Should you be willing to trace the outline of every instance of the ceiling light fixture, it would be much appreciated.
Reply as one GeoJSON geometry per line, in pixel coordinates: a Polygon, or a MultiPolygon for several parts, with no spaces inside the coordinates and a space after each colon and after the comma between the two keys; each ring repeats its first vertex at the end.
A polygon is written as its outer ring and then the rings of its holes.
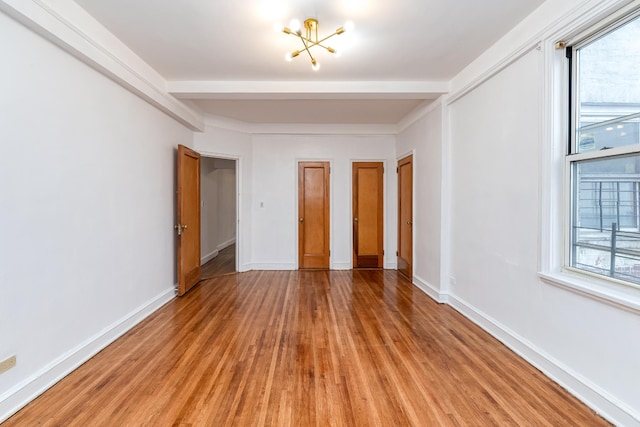
{"type": "Polygon", "coordinates": [[[332,54],[336,54],[337,50],[329,46],[322,44],[327,40],[333,36],[342,34],[353,29],[353,23],[349,21],[343,26],[338,28],[335,32],[321,39],[318,36],[318,20],[313,18],[309,18],[304,21],[302,27],[298,20],[294,19],[290,22],[290,27],[280,26],[279,29],[286,34],[289,34],[299,38],[303,45],[303,49],[297,50],[286,54],[285,59],[290,62],[301,53],[306,51],[310,58],[313,70],[316,71],[320,68],[320,64],[312,54],[310,50],[316,46],[320,46],[332,54]],[[303,34],[304,27],[304,36],[303,34]]]}

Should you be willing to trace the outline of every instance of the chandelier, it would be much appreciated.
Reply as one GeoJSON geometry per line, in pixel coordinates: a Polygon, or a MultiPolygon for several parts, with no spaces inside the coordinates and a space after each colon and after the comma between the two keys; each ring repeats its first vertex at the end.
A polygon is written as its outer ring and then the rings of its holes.
{"type": "Polygon", "coordinates": [[[349,21],[343,26],[339,27],[336,31],[329,35],[320,39],[318,35],[318,20],[313,18],[308,18],[303,22],[302,27],[298,20],[294,19],[290,22],[290,27],[280,26],[279,29],[286,34],[292,35],[301,41],[303,48],[286,54],[285,59],[289,62],[302,53],[307,52],[310,58],[313,70],[316,71],[319,69],[320,65],[316,58],[311,54],[311,49],[317,46],[323,48],[331,54],[338,54],[337,50],[327,45],[322,44],[333,36],[342,34],[347,31],[351,31],[353,24],[349,21]]]}

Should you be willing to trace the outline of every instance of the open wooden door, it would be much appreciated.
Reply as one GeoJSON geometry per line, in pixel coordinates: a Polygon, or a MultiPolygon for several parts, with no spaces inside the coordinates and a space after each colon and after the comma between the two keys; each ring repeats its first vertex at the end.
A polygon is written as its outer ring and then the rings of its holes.
{"type": "Polygon", "coordinates": [[[330,245],[329,239],[330,233],[329,185],[330,181],[330,169],[329,162],[299,162],[298,167],[298,213],[299,221],[298,235],[299,269],[329,269],[330,245]]]}
{"type": "Polygon", "coordinates": [[[412,156],[409,156],[402,159],[398,162],[398,242],[397,265],[398,271],[412,281],[412,241],[413,237],[412,230],[412,215],[413,179],[412,156]]]}
{"type": "Polygon", "coordinates": [[[200,251],[201,247],[200,212],[200,154],[179,144],[178,150],[177,173],[177,215],[178,223],[175,227],[178,235],[178,257],[177,264],[178,286],[178,295],[182,296],[200,281],[200,251]]]}
{"type": "Polygon", "coordinates": [[[354,162],[352,167],[353,223],[353,268],[383,268],[383,162],[354,162]]]}

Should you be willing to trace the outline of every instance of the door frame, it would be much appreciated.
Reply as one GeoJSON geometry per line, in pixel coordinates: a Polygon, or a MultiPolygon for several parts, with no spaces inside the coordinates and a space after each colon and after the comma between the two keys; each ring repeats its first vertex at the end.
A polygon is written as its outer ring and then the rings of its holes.
{"type": "MultiPolygon", "coordinates": [[[[411,229],[412,239],[411,252],[412,250],[412,258],[411,262],[412,270],[412,276],[415,276],[415,249],[416,241],[414,232],[415,228],[416,195],[416,178],[415,180],[416,172],[416,150],[413,149],[396,156],[395,166],[402,160],[412,155],[412,210],[411,214],[413,225],[411,229]]],[[[396,230],[397,230],[395,243],[397,252],[400,249],[397,245],[400,238],[399,231],[400,219],[398,215],[399,211],[399,198],[400,196],[399,191],[396,191],[395,209],[396,215],[396,230]]],[[[396,189],[399,185],[399,177],[397,172],[396,175],[396,189]]],[[[397,270],[397,255],[395,258],[396,268],[397,270]]],[[[414,278],[409,278],[412,283],[414,278]]]]}
{"type": "Polygon", "coordinates": [[[296,157],[294,160],[293,174],[295,185],[294,193],[295,197],[293,209],[292,223],[295,230],[293,246],[295,257],[295,269],[300,271],[299,258],[299,228],[298,224],[299,218],[298,214],[299,200],[298,168],[300,162],[328,162],[330,170],[329,175],[329,248],[329,270],[334,270],[333,261],[333,252],[334,244],[333,240],[334,208],[334,195],[333,164],[333,159],[321,158],[300,158],[296,157]]]}
{"type": "MultiPolygon", "coordinates": [[[[382,268],[386,269],[388,257],[391,252],[389,252],[389,222],[391,219],[388,210],[390,200],[388,197],[387,174],[388,170],[388,159],[369,159],[350,159],[350,177],[351,177],[349,189],[349,224],[351,224],[350,229],[350,253],[353,254],[354,250],[353,244],[354,240],[354,235],[352,223],[353,215],[353,179],[351,171],[353,170],[353,164],[360,162],[377,162],[382,163],[383,167],[383,248],[384,252],[383,259],[383,264],[382,268]]],[[[354,264],[353,256],[351,256],[351,260],[350,269],[354,269],[355,265],[354,264]]],[[[397,200],[395,202],[397,205],[397,200]]]]}
{"type": "Polygon", "coordinates": [[[236,272],[245,272],[250,270],[244,266],[245,265],[241,249],[243,241],[243,234],[241,224],[243,224],[242,220],[243,214],[243,180],[244,160],[242,155],[234,155],[212,152],[204,150],[195,150],[199,152],[202,157],[223,159],[228,160],[235,160],[236,164],[236,227],[235,268],[236,272]]]}

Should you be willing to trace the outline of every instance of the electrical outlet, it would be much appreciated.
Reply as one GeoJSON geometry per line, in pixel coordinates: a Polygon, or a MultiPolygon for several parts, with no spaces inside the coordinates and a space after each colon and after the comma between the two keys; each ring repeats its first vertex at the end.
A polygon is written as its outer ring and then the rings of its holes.
{"type": "Polygon", "coordinates": [[[16,356],[14,355],[2,361],[0,361],[0,374],[1,374],[16,366],[16,356]]]}

